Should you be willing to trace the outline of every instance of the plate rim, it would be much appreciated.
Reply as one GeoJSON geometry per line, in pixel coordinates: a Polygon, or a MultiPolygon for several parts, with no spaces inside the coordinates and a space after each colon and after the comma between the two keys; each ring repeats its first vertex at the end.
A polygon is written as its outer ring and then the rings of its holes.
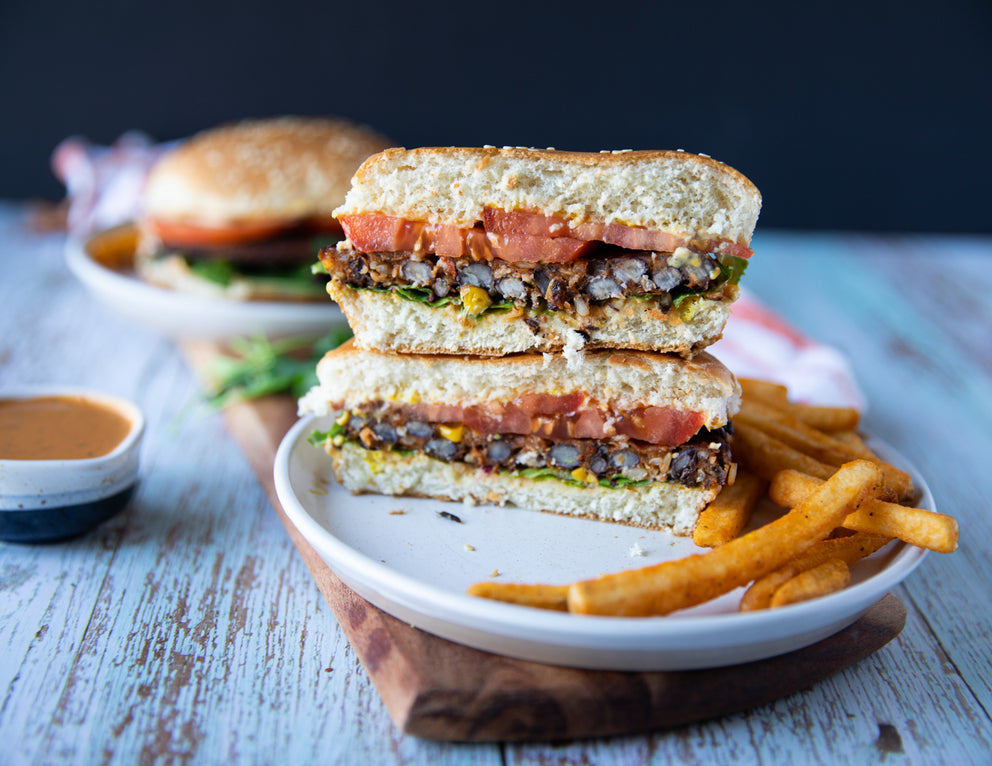
{"type": "MultiPolygon", "coordinates": [[[[349,546],[315,520],[296,495],[289,474],[294,450],[301,447],[316,449],[305,443],[305,434],[321,416],[308,415],[298,420],[279,444],[273,468],[276,493],[286,515],[336,575],[357,591],[348,574],[357,569],[371,574],[361,586],[389,601],[393,608],[363,596],[391,614],[397,606],[419,611],[427,622],[450,619],[450,612],[456,612],[461,629],[491,633],[495,639],[513,632],[509,640],[540,640],[540,633],[555,632],[555,646],[562,646],[561,637],[572,639],[563,645],[581,649],[609,639],[614,650],[638,654],[646,639],[664,639],[676,645],[700,634],[718,633],[734,626],[743,629],[767,628],[768,642],[788,637],[812,615],[834,614],[842,604],[853,602],[862,606],[842,611],[846,622],[828,635],[850,623],[905,578],[922,562],[928,551],[894,540],[892,557],[883,570],[841,592],[778,610],[712,615],[672,615],[645,617],[581,616],[536,609],[473,597],[465,593],[453,593],[411,578],[349,546]],[[443,605],[441,618],[421,612],[424,604],[443,605]]],[[[921,493],[921,506],[935,508],[929,487],[910,466],[921,493]]],[[[415,624],[452,641],[467,642],[415,624]]],[[[621,665],[606,663],[587,667],[617,668],[621,665]]],[[[653,647],[652,653],[664,652],[664,647],[653,647]]],[[[513,656],[532,657],[513,652],[501,652],[513,656]]]]}
{"type": "Polygon", "coordinates": [[[79,281],[104,303],[118,312],[171,336],[211,338],[229,338],[241,333],[230,331],[212,331],[207,326],[192,334],[166,329],[170,327],[195,325],[193,319],[210,315],[223,317],[225,321],[216,323],[234,328],[249,321],[255,325],[280,324],[280,334],[292,333],[286,326],[298,324],[304,327],[299,334],[310,334],[312,325],[325,324],[328,328],[346,323],[343,313],[331,299],[310,302],[244,301],[217,299],[202,295],[175,291],[146,282],[135,275],[128,274],[101,264],[88,253],[86,246],[91,237],[69,236],[65,245],[66,265],[79,281]],[[175,315],[183,317],[183,322],[168,322],[158,319],[175,315]],[[138,313],[132,308],[138,304],[146,308],[138,313]]]}

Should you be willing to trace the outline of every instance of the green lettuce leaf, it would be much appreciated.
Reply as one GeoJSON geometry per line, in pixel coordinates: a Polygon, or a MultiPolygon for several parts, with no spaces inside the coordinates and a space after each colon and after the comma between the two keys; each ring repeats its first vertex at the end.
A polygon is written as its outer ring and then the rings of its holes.
{"type": "Polygon", "coordinates": [[[213,259],[187,261],[188,267],[193,274],[202,279],[224,287],[230,284],[236,272],[235,268],[230,262],[213,259]]]}

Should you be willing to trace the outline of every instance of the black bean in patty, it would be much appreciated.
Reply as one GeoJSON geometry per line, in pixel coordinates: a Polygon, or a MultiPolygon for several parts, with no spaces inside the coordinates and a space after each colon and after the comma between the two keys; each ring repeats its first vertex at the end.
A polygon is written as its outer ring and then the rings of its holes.
{"type": "Polygon", "coordinates": [[[721,272],[719,262],[712,254],[693,254],[690,258],[652,251],[629,251],[604,245],[586,257],[551,267],[524,262],[462,258],[457,259],[421,253],[359,253],[328,248],[321,252],[322,261],[330,276],[358,288],[408,286],[429,289],[431,299],[443,298],[462,285],[476,286],[486,290],[494,302],[512,301],[518,305],[557,311],[575,305],[577,298],[597,303],[625,296],[655,296],[662,311],[669,311],[673,303],[671,291],[707,292],[721,272]]]}
{"type": "Polygon", "coordinates": [[[510,471],[549,465],[567,472],[583,467],[598,480],[612,480],[631,472],[632,477],[676,482],[688,486],[717,486],[725,483],[730,468],[729,427],[713,431],[702,430],[685,445],[671,449],[624,438],[550,440],[536,435],[482,434],[463,426],[458,441],[437,437],[435,425],[414,420],[406,420],[397,412],[379,415],[370,411],[362,415],[354,412],[344,426],[346,438],[355,440],[368,449],[397,449],[420,451],[442,461],[467,460],[476,465],[510,471]]]}

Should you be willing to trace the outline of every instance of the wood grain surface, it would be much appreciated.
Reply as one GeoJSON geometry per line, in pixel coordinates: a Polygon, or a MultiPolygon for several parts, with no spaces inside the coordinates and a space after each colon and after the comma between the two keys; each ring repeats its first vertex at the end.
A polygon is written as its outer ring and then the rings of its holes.
{"type": "MultiPolygon", "coordinates": [[[[139,492],[124,513],[76,540],[51,546],[0,545],[0,763],[7,764],[500,764],[522,765],[722,763],[985,764],[992,749],[992,615],[987,594],[992,584],[992,522],[987,458],[992,422],[992,240],[986,238],[759,232],[745,283],[758,297],[804,332],[843,351],[870,404],[865,426],[911,459],[930,484],[940,510],[959,518],[962,547],[952,555],[930,555],[894,594],[906,607],[906,625],[896,639],[856,664],[802,690],[751,709],[649,733],[551,741],[439,742],[401,733],[222,417],[197,411],[200,388],[175,344],[119,317],[93,299],[64,267],[62,236],[28,231],[23,206],[0,203],[0,388],[27,383],[77,383],[137,401],[148,419],[139,492]]],[[[543,712],[520,707],[524,723],[543,712]]]]}
{"type": "MultiPolygon", "coordinates": [[[[763,661],[710,670],[635,673],[601,672],[552,666],[500,656],[453,643],[417,629],[371,605],[344,585],[286,517],[273,486],[273,464],[280,441],[296,420],[296,401],[285,396],[274,396],[229,407],[225,413],[228,429],[241,447],[336,618],[380,694],[395,724],[402,732],[432,739],[462,741],[555,740],[653,731],[747,710],[803,689],[867,657],[900,633],[907,617],[903,605],[890,593],[851,627],[808,648],[763,661]]],[[[210,344],[183,343],[182,349],[194,367],[207,365],[222,350],[210,344]]]]}

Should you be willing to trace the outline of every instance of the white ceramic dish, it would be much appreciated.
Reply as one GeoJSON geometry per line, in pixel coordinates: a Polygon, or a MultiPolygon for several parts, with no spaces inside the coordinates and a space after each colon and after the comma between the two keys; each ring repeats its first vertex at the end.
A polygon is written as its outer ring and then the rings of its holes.
{"type": "MultiPolygon", "coordinates": [[[[848,626],[912,571],[926,555],[921,549],[896,542],[852,568],[852,585],[841,592],[818,600],[771,611],[738,613],[740,590],[695,608],[664,617],[622,618],[577,616],[500,603],[466,595],[466,588],[499,572],[500,581],[566,583],[700,552],[689,539],[674,537],[666,533],[504,507],[462,505],[428,500],[353,495],[332,481],[326,454],[306,442],[312,430],[329,428],[330,419],[309,417],[298,422],[282,441],[273,467],[277,495],[290,520],[344,583],[379,608],[427,632],[486,651],[549,664],[616,670],[670,670],[726,666],[765,658],[807,646],[848,626]],[[443,511],[456,515],[461,523],[439,515],[443,511]]],[[[934,509],[933,498],[921,477],[914,473],[923,508],[934,509]]],[[[888,460],[906,465],[893,451],[874,444],[888,460]]]]}
{"type": "Polygon", "coordinates": [[[271,337],[299,335],[321,335],[332,327],[345,325],[344,313],[328,298],[326,302],[298,303],[223,300],[183,293],[155,286],[141,280],[128,268],[110,268],[94,258],[84,242],[70,238],[66,247],[67,264],[74,274],[98,300],[125,317],[170,337],[178,339],[225,340],[235,337],[249,337],[261,334],[271,337]]]}
{"type": "Polygon", "coordinates": [[[145,428],[145,420],[140,410],[129,401],[92,390],[58,386],[39,386],[0,391],[0,400],[27,399],[42,397],[77,397],[110,407],[125,416],[130,423],[129,431],[121,442],[108,454],[95,458],[56,460],[20,460],[0,459],[0,540],[24,543],[50,542],[70,538],[85,532],[120,512],[128,503],[138,482],[140,447],[145,428]]]}

